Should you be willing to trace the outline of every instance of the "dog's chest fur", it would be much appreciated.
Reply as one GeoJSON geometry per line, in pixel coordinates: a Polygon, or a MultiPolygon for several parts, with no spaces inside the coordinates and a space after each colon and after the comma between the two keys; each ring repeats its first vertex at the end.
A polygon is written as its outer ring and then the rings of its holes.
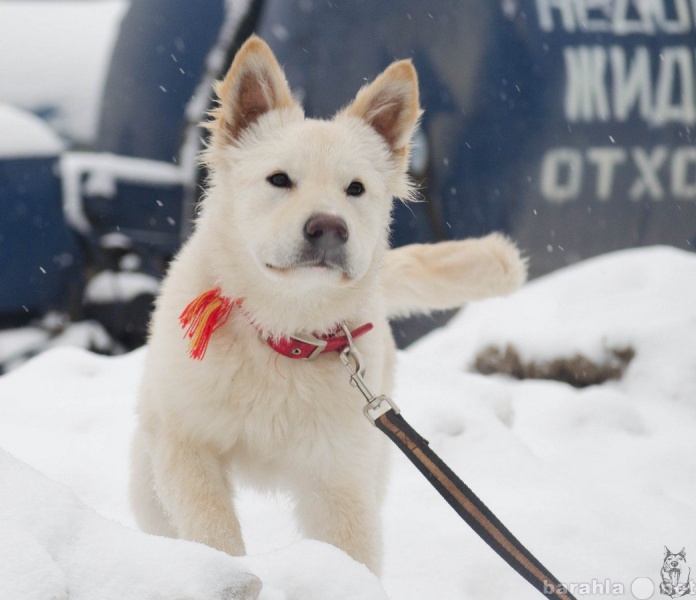
{"type": "MultiPolygon", "coordinates": [[[[193,441],[213,447],[221,454],[232,457],[254,475],[293,471],[312,471],[327,474],[340,462],[350,463],[364,455],[365,461],[381,442],[378,434],[361,413],[365,400],[356,388],[350,385],[349,376],[337,353],[326,354],[314,360],[295,360],[280,355],[260,340],[257,330],[239,315],[232,314],[228,323],[215,333],[204,361],[193,361],[182,351],[175,367],[156,364],[162,353],[153,347],[149,353],[147,370],[159,381],[153,382],[158,410],[149,405],[143,420],[153,429],[183,432],[193,441]]],[[[390,392],[391,382],[385,376],[394,360],[394,351],[387,323],[375,322],[375,329],[356,342],[368,367],[367,381],[375,393],[390,392]]],[[[174,306],[161,306],[153,327],[158,328],[160,319],[172,321],[175,316],[174,306]]],[[[152,346],[180,344],[179,333],[153,338],[152,346]]],[[[184,297],[171,303],[176,306],[185,304],[184,297]]],[[[177,331],[169,325],[161,328],[169,333],[177,331]]]]}

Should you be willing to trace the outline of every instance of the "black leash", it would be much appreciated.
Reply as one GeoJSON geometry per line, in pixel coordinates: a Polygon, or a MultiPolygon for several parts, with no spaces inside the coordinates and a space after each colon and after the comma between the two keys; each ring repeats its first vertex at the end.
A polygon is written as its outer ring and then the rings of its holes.
{"type": "Polygon", "coordinates": [[[471,490],[430,448],[428,442],[407,423],[392,400],[385,396],[374,396],[366,386],[361,356],[353,344],[349,331],[344,325],[343,329],[350,345],[341,352],[341,360],[351,374],[351,383],[357,387],[368,401],[363,411],[369,420],[391,439],[467,524],[501,557],[516,571],[543,595],[561,600],[576,600],[549,570],[530,553],[471,490]]]}
{"type": "Polygon", "coordinates": [[[576,600],[566,589],[513,535],[473,492],[430,448],[427,441],[418,434],[395,409],[390,409],[376,419],[375,425],[391,439],[467,524],[500,556],[515,570],[542,594],[562,600],[576,600]]]}

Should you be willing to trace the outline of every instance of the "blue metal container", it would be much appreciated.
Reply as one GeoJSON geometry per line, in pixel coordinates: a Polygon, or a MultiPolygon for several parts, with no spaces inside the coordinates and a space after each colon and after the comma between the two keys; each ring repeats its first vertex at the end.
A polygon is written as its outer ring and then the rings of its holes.
{"type": "MultiPolygon", "coordinates": [[[[372,1],[268,0],[242,3],[246,15],[226,44],[227,59],[217,75],[221,75],[240,42],[253,29],[271,44],[309,115],[329,118],[368,79],[373,78],[395,58],[411,58],[419,73],[424,117],[413,169],[427,203],[395,206],[394,244],[474,236],[501,229],[516,238],[530,257],[533,276],[590,256],[620,248],[660,243],[691,249],[696,241],[696,158],[691,131],[696,122],[695,5],[685,0],[587,3],[568,0],[432,0],[426,3],[409,0],[372,1]]],[[[222,25],[232,3],[134,0],[122,28],[106,90],[98,150],[170,161],[177,160],[187,127],[186,104],[204,77],[206,57],[219,41],[222,25]]],[[[141,237],[158,236],[174,247],[178,240],[146,198],[141,205],[141,237]]],[[[179,197],[174,192],[158,196],[174,218],[187,213],[186,204],[195,201],[195,195],[179,197]]],[[[125,225],[125,206],[111,214],[94,208],[95,223],[125,225]]]]}
{"type": "Polygon", "coordinates": [[[66,224],[63,213],[60,181],[57,175],[57,157],[21,158],[0,160],[0,267],[0,313],[3,326],[21,323],[31,317],[43,314],[50,310],[72,311],[79,306],[82,283],[82,254],[75,235],[66,224]]]}

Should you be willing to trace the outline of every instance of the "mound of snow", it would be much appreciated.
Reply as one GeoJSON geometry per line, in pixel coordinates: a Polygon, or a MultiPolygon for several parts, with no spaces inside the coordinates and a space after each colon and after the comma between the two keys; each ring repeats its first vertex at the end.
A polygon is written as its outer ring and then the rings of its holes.
{"type": "Polygon", "coordinates": [[[43,120],[30,113],[4,103],[0,103],[0,130],[2,134],[0,138],[0,159],[12,159],[30,157],[56,156],[63,150],[63,142],[43,120]]]}
{"type": "Polygon", "coordinates": [[[90,279],[85,291],[85,301],[98,304],[116,302],[129,302],[139,295],[156,295],[160,286],[159,280],[152,276],[138,272],[125,272],[102,271],[90,279]]]}
{"type": "MultiPolygon", "coordinates": [[[[404,416],[527,547],[579,597],[633,598],[631,587],[636,580],[658,592],[664,547],[687,550],[687,562],[696,545],[696,479],[689,474],[696,471],[696,334],[696,256],[663,247],[622,252],[583,263],[531,283],[510,298],[472,304],[448,326],[400,355],[394,396],[404,416]],[[637,354],[621,380],[579,390],[558,382],[485,377],[465,371],[479,348],[508,342],[532,358],[599,352],[604,346],[627,342],[637,354]]],[[[127,503],[128,455],[137,383],[142,365],[142,350],[119,358],[103,358],[75,349],[53,349],[0,378],[0,446],[68,489],[100,514],[130,527],[134,522],[127,503]]],[[[389,597],[405,600],[487,600],[491,598],[537,599],[538,593],[504,563],[457,516],[404,457],[394,451],[392,456],[374,458],[394,463],[384,508],[385,570],[382,583],[389,597]]],[[[338,550],[317,542],[299,541],[288,500],[242,490],[236,500],[250,556],[233,561],[265,582],[260,599],[382,599],[386,596],[378,580],[338,550]]],[[[18,502],[40,515],[49,499],[20,479],[10,479],[0,473],[0,522],[17,524],[11,535],[16,555],[36,556],[32,526],[16,516],[18,502]]],[[[54,523],[54,543],[67,545],[81,531],[79,522],[65,518],[69,508],[58,505],[38,527],[54,523]]],[[[170,549],[162,546],[159,563],[147,563],[155,580],[166,571],[170,549]]],[[[143,573],[123,559],[113,562],[116,579],[133,570],[135,582],[143,573]]],[[[46,590],[64,576],[45,562],[46,590]]],[[[119,528],[122,554],[138,552],[119,528]]],[[[77,544],[74,554],[88,560],[77,544]]],[[[163,540],[169,544],[189,546],[186,542],[163,540]]],[[[142,599],[154,591],[143,588],[142,599]]]]}
{"type": "Polygon", "coordinates": [[[411,355],[425,357],[437,352],[441,363],[458,369],[471,367],[478,353],[490,346],[502,348],[511,344],[526,361],[544,361],[580,354],[599,363],[610,349],[632,348],[636,354],[625,376],[624,385],[643,393],[662,393],[688,401],[696,398],[696,383],[690,374],[696,365],[692,349],[696,322],[696,254],[669,247],[652,247],[621,251],[591,259],[533,281],[512,296],[473,304],[455,318],[446,329],[434,333],[412,346],[411,355]]]}
{"type": "Polygon", "coordinates": [[[95,321],[82,321],[65,324],[66,316],[56,313],[47,313],[38,324],[12,329],[0,330],[0,365],[8,371],[21,365],[29,358],[38,354],[42,351],[50,348],[67,346],[83,348],[105,354],[116,353],[121,349],[111,338],[102,325],[95,321]]]}
{"type": "Polygon", "coordinates": [[[5,491],[13,492],[0,494],[0,584],[0,598],[30,600],[43,600],[47,598],[80,600],[99,598],[103,600],[174,598],[209,600],[253,600],[259,596],[262,583],[239,562],[225,554],[201,545],[142,534],[105,519],[79,502],[70,491],[50,481],[0,449],[0,477],[5,491]]]}
{"type": "MultiPolygon", "coordinates": [[[[384,600],[386,596],[377,578],[339,550],[314,540],[295,543],[296,537],[266,540],[258,555],[236,559],[201,545],[146,535],[122,526],[135,526],[127,501],[128,449],[135,422],[133,412],[143,352],[112,358],[94,355],[77,348],[60,348],[46,352],[0,378],[0,446],[63,485],[53,483],[0,449],[0,599],[43,600],[50,597],[78,599],[148,600],[157,598],[208,599],[256,598],[258,590],[250,573],[258,574],[264,582],[260,600],[325,600],[330,597],[357,600],[384,600]],[[97,509],[107,519],[86,508],[82,503],[97,509]]],[[[269,501],[250,496],[242,510],[252,520],[272,527],[276,521],[265,516],[269,501]]],[[[284,527],[275,525],[266,535],[277,536],[284,527]]]]}

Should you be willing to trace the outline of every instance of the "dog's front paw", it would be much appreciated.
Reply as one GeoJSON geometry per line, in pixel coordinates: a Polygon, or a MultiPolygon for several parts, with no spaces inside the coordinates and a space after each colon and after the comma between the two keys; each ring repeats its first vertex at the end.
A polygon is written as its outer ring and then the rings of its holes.
{"type": "Polygon", "coordinates": [[[515,243],[505,235],[498,233],[494,233],[478,240],[482,247],[491,257],[494,263],[490,268],[491,287],[495,289],[492,295],[505,295],[511,293],[517,289],[526,281],[528,262],[521,254],[515,243]]]}
{"type": "Polygon", "coordinates": [[[419,312],[457,308],[468,302],[510,294],[526,281],[527,265],[514,243],[502,234],[495,233],[482,238],[443,242],[432,244],[413,244],[390,250],[386,255],[383,272],[385,293],[390,317],[403,316],[419,312]]]}

